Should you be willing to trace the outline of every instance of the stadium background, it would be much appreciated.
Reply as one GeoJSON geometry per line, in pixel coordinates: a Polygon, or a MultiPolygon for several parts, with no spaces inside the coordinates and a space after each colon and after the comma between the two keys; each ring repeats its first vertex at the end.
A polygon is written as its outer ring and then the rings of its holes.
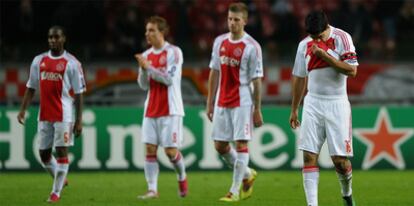
{"type": "MultiPolygon", "coordinates": [[[[83,171],[137,171],[142,176],[144,156],[143,146],[140,142],[140,128],[145,92],[141,91],[136,83],[137,69],[133,54],[146,50],[144,20],[154,14],[165,17],[172,28],[167,40],[182,48],[184,56],[182,91],[186,110],[183,154],[189,171],[211,171],[225,170],[223,163],[218,157],[209,138],[211,125],[205,117],[204,108],[207,82],[209,70],[208,65],[213,40],[218,35],[227,31],[226,18],[228,5],[233,1],[221,0],[182,0],[164,1],[135,0],[69,1],[1,0],[0,46],[0,179],[5,180],[10,177],[21,178],[26,175],[45,176],[39,162],[36,145],[36,121],[38,98],[34,99],[25,128],[17,123],[16,117],[28,76],[30,63],[35,55],[47,50],[47,29],[54,24],[63,25],[67,30],[67,50],[75,55],[83,64],[88,90],[85,97],[84,126],[83,137],[77,140],[71,154],[71,176],[83,171]]],[[[249,23],[245,30],[261,43],[264,54],[265,75],[264,79],[263,110],[265,125],[255,131],[255,138],[251,143],[251,165],[264,173],[283,170],[287,176],[300,181],[301,156],[296,147],[297,132],[290,129],[288,124],[290,97],[290,86],[291,72],[298,42],[304,37],[304,18],[311,9],[323,9],[328,15],[331,24],[350,33],[356,46],[360,64],[357,77],[348,79],[348,92],[353,108],[353,127],[355,156],[352,160],[355,171],[368,172],[386,179],[392,175],[405,176],[413,180],[414,158],[414,63],[412,52],[414,36],[414,1],[358,0],[253,0],[245,2],[249,5],[249,23]]],[[[333,168],[325,148],[321,154],[320,167],[326,169],[333,168]]],[[[165,155],[159,154],[161,167],[165,172],[171,167],[165,155]]],[[[396,191],[414,192],[414,187],[396,183],[396,191]]],[[[397,199],[400,205],[410,205],[414,199],[397,199]]],[[[5,200],[5,187],[1,187],[0,201],[5,200]]],[[[18,203],[17,198],[9,204],[18,203]]],[[[113,172],[104,175],[117,175],[113,172]]],[[[145,183],[140,181],[142,189],[145,183]]],[[[371,205],[388,205],[379,203],[371,205]]]]}

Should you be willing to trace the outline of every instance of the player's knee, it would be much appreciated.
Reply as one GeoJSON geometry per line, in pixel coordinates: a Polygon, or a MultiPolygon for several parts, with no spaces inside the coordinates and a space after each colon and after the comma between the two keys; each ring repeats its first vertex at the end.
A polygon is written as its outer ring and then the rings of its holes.
{"type": "Polygon", "coordinates": [[[157,146],[155,145],[150,144],[146,144],[146,154],[149,155],[156,155],[157,151],[157,146]]]}
{"type": "Polygon", "coordinates": [[[351,164],[349,160],[345,157],[332,157],[333,162],[337,171],[340,173],[346,173],[348,171],[351,166],[351,164]]]}
{"type": "Polygon", "coordinates": [[[230,150],[231,149],[229,144],[224,144],[216,143],[215,146],[216,151],[221,155],[228,153],[230,150]]]}
{"type": "Polygon", "coordinates": [[[41,161],[43,162],[41,163],[45,163],[45,164],[50,162],[51,158],[51,152],[45,151],[41,151],[43,150],[39,151],[41,161]]]}
{"type": "Polygon", "coordinates": [[[317,158],[318,158],[317,154],[310,153],[308,152],[304,152],[303,155],[303,157],[305,165],[316,165],[317,163],[317,158]]]}
{"type": "Polygon", "coordinates": [[[167,155],[170,160],[175,159],[176,155],[177,157],[178,150],[175,148],[166,148],[165,150],[165,154],[167,155]]]}

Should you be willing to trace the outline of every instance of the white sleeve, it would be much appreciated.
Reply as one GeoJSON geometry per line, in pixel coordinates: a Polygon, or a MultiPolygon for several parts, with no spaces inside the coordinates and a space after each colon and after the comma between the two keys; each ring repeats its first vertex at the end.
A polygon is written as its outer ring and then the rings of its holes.
{"type": "Polygon", "coordinates": [[[147,69],[150,76],[153,79],[168,86],[172,85],[172,80],[175,75],[177,70],[180,69],[183,63],[183,56],[181,50],[177,47],[173,47],[168,50],[167,55],[167,68],[164,70],[155,69],[151,67],[147,69]]]}
{"type": "Polygon", "coordinates": [[[39,64],[42,58],[38,56],[34,58],[30,67],[30,72],[29,79],[26,84],[26,87],[34,89],[38,89],[39,87],[40,76],[39,69],[39,64]]]}
{"type": "Polygon", "coordinates": [[[209,65],[210,68],[216,70],[220,70],[220,66],[221,66],[220,62],[219,49],[221,42],[217,37],[214,42],[212,51],[211,55],[211,59],[209,65]]]}
{"type": "Polygon", "coordinates": [[[259,44],[253,44],[249,54],[249,74],[250,80],[261,77],[263,77],[263,63],[262,52],[261,48],[259,44]]]}
{"type": "Polygon", "coordinates": [[[74,61],[68,66],[70,66],[69,70],[70,78],[71,85],[73,90],[75,94],[79,94],[85,92],[86,90],[86,85],[82,66],[80,62],[76,61],[74,61]]]}
{"type": "Polygon", "coordinates": [[[148,90],[149,86],[149,84],[148,73],[140,67],[138,69],[138,76],[137,81],[141,89],[146,90],[148,90]]]}
{"type": "Polygon", "coordinates": [[[342,37],[341,38],[342,41],[340,42],[342,43],[340,49],[340,59],[345,62],[349,64],[354,66],[358,66],[359,64],[357,59],[357,55],[355,49],[355,47],[353,43],[352,38],[348,33],[344,33],[347,34],[342,37]]]}
{"type": "Polygon", "coordinates": [[[308,75],[307,73],[305,55],[305,49],[302,44],[299,44],[297,51],[294,65],[292,73],[295,76],[301,77],[305,77],[308,75]]]}

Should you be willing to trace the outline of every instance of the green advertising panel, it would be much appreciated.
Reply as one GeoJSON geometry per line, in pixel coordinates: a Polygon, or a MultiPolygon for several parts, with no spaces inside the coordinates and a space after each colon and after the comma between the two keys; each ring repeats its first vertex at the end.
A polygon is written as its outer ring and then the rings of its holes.
{"type": "MultiPolygon", "coordinates": [[[[70,151],[71,170],[139,170],[143,169],[145,159],[144,146],[141,142],[141,124],[143,113],[143,108],[125,107],[93,107],[84,109],[83,124],[83,136],[75,140],[75,145],[70,151]]],[[[352,160],[354,169],[414,169],[414,107],[353,107],[353,136],[354,156],[352,160]]],[[[249,145],[250,163],[254,168],[269,170],[283,170],[298,169],[302,168],[302,157],[296,146],[299,131],[290,129],[288,122],[290,109],[286,107],[264,107],[263,112],[265,124],[261,127],[254,130],[254,136],[249,145]]],[[[25,126],[20,125],[16,118],[18,110],[13,108],[0,107],[0,171],[33,170],[42,170],[38,157],[37,114],[37,108],[30,108],[25,126]]],[[[181,148],[185,161],[186,166],[191,170],[219,170],[225,167],[214,148],[213,142],[210,137],[212,126],[205,114],[204,108],[198,107],[186,108],[186,115],[184,119],[184,140],[181,148]]],[[[326,146],[321,151],[319,162],[321,168],[333,168],[326,146]]],[[[160,148],[158,158],[162,169],[171,168],[170,162],[160,148]]]]}

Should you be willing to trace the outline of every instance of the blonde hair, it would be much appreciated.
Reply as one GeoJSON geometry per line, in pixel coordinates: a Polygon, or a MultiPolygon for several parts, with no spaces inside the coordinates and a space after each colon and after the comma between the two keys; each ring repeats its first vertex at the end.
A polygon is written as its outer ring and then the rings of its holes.
{"type": "Polygon", "coordinates": [[[237,2],[235,3],[231,3],[229,7],[229,11],[237,13],[241,12],[247,21],[248,15],[248,9],[247,5],[241,2],[237,2]]]}
{"type": "Polygon", "coordinates": [[[146,24],[150,23],[155,24],[156,24],[160,32],[165,36],[168,34],[169,30],[169,26],[165,18],[158,16],[152,16],[146,20],[146,24]]]}

